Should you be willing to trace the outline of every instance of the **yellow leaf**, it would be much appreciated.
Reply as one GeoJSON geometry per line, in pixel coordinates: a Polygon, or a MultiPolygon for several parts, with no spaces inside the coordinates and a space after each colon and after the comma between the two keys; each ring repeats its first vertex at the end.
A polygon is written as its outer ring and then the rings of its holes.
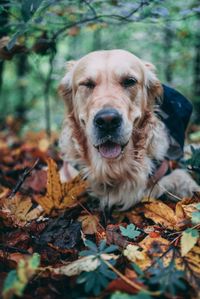
{"type": "Polygon", "coordinates": [[[80,175],[77,176],[69,182],[61,184],[60,177],[56,164],[50,157],[47,161],[48,165],[47,182],[47,192],[45,196],[38,197],[35,199],[41,206],[44,210],[47,215],[52,214],[50,213],[58,214],[59,211],[76,206],[78,203],[77,198],[82,195],[86,191],[87,187],[87,182],[82,179],[80,175]]]}
{"type": "Polygon", "coordinates": [[[150,266],[151,265],[151,261],[144,249],[141,252],[141,248],[138,246],[130,244],[128,244],[126,248],[123,252],[124,256],[125,256],[131,261],[135,263],[143,270],[144,270],[150,266]]]}
{"type": "Polygon", "coordinates": [[[147,204],[143,204],[145,205],[141,208],[146,218],[150,218],[152,220],[156,223],[161,225],[169,229],[174,229],[176,226],[176,220],[175,213],[169,206],[162,202],[157,200],[158,201],[147,204]]]}
{"type": "Polygon", "coordinates": [[[44,209],[45,213],[49,215],[53,209],[54,207],[54,205],[52,199],[47,195],[45,196],[39,196],[36,198],[35,199],[40,206],[44,209]]]}
{"type": "Polygon", "coordinates": [[[55,208],[59,208],[59,206],[63,196],[62,191],[61,183],[60,182],[60,178],[59,174],[57,170],[57,166],[55,162],[50,158],[47,161],[48,166],[47,183],[47,194],[49,198],[51,198],[54,204],[55,208]]]}
{"type": "Polygon", "coordinates": [[[71,181],[67,183],[62,184],[62,191],[64,195],[63,201],[62,202],[60,206],[61,209],[65,209],[73,206],[77,204],[78,203],[77,198],[86,192],[87,186],[88,188],[88,183],[82,179],[80,175],[78,175],[71,181]]]}
{"type": "Polygon", "coordinates": [[[184,255],[184,260],[187,261],[187,265],[190,270],[194,272],[195,275],[200,277],[200,247],[198,246],[194,246],[186,255],[185,257],[184,255]]]}
{"type": "Polygon", "coordinates": [[[193,229],[188,229],[182,233],[181,240],[181,255],[184,256],[193,248],[197,241],[199,237],[199,234],[197,230],[193,229]]]}
{"type": "Polygon", "coordinates": [[[32,206],[32,202],[30,198],[28,198],[26,199],[21,201],[18,206],[14,214],[15,214],[16,217],[21,220],[26,220],[26,214],[28,213],[32,206]]]}
{"type": "Polygon", "coordinates": [[[77,275],[84,271],[88,272],[93,271],[100,265],[100,260],[93,255],[90,255],[77,260],[67,265],[63,266],[62,267],[53,269],[53,272],[57,274],[62,274],[68,276],[72,276],[77,275]]]}

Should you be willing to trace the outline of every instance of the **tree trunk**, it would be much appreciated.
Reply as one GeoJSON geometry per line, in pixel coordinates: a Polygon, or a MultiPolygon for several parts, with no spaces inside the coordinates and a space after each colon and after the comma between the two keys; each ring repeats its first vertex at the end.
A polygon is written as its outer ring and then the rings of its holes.
{"type": "Polygon", "coordinates": [[[26,117],[25,116],[27,108],[26,99],[26,86],[24,81],[28,66],[27,63],[27,55],[25,54],[20,54],[17,58],[17,75],[18,79],[19,101],[15,111],[16,113],[17,118],[18,118],[23,122],[24,122],[26,117]]]}
{"type": "Polygon", "coordinates": [[[168,82],[170,85],[173,80],[173,70],[172,65],[171,52],[173,40],[174,34],[173,35],[173,30],[170,24],[168,23],[166,23],[166,25],[164,28],[164,59],[165,63],[164,72],[167,84],[168,82]]]}
{"type": "MultiPolygon", "coordinates": [[[[198,29],[196,32],[194,48],[195,55],[194,56],[194,67],[193,78],[194,84],[193,82],[194,97],[195,103],[194,103],[196,111],[196,119],[199,123],[200,121],[200,32],[198,29]]],[[[200,24],[200,13],[198,13],[198,17],[197,28],[199,28],[200,24]]]]}
{"type": "MultiPolygon", "coordinates": [[[[0,38],[2,38],[2,37],[7,35],[8,34],[8,30],[6,33],[5,28],[5,26],[8,22],[8,11],[4,10],[3,9],[0,13],[0,38]]],[[[4,61],[2,59],[0,62],[0,94],[1,92],[3,80],[4,61]]],[[[8,1],[2,0],[1,3],[2,6],[8,3],[8,1]]]]}

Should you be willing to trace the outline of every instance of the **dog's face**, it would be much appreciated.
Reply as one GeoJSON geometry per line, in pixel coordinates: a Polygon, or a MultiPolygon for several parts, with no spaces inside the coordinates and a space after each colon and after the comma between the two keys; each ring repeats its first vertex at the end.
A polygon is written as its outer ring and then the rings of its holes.
{"type": "Polygon", "coordinates": [[[123,151],[130,141],[133,129],[136,128],[138,123],[147,109],[152,109],[154,99],[161,94],[162,88],[153,71],[153,66],[146,64],[134,55],[126,51],[120,50],[113,50],[109,51],[102,51],[92,52],[73,64],[61,84],[60,89],[68,106],[69,113],[73,113],[77,123],[84,132],[88,144],[95,148],[103,159],[115,159],[120,158],[123,151]]]}

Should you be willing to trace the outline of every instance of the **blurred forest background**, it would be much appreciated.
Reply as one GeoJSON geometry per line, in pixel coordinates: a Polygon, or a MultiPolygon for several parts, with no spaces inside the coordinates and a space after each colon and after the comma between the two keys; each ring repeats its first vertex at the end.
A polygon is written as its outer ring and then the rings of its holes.
{"type": "Polygon", "coordinates": [[[11,127],[22,134],[27,131],[44,129],[49,134],[53,131],[60,129],[64,113],[63,104],[57,93],[58,84],[65,71],[65,62],[72,59],[76,59],[93,50],[120,48],[128,50],[145,60],[150,61],[156,65],[159,78],[164,82],[179,90],[193,102],[195,109],[192,122],[197,123],[200,119],[200,0],[167,0],[132,0],[127,1],[119,0],[12,0],[1,0],[0,13],[0,128],[11,127]]]}

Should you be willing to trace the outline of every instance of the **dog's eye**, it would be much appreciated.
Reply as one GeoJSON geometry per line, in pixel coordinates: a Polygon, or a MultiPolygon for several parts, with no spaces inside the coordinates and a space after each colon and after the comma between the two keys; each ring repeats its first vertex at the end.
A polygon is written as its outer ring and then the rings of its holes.
{"type": "Polygon", "coordinates": [[[88,81],[81,82],[80,85],[83,86],[87,87],[89,89],[93,89],[95,86],[95,82],[91,80],[86,80],[88,81]]]}
{"type": "Polygon", "coordinates": [[[126,88],[134,86],[137,82],[137,80],[135,78],[131,77],[126,77],[128,78],[123,78],[122,82],[121,80],[121,85],[126,88]]]}

